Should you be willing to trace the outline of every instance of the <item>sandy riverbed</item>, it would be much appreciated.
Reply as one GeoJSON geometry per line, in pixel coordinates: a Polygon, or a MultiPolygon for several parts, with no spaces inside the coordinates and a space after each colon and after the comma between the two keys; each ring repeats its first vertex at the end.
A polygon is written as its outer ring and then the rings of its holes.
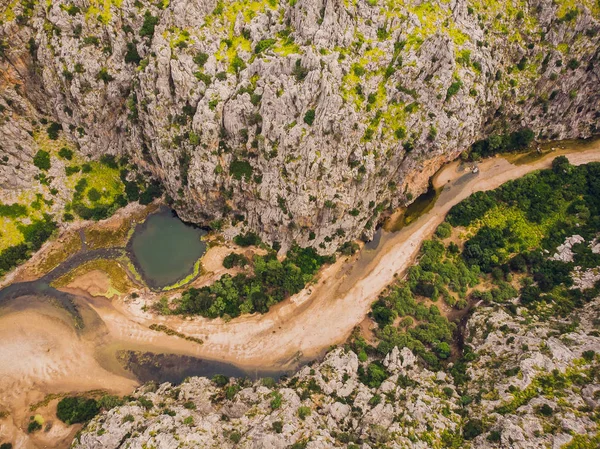
{"type": "MultiPolygon", "coordinates": [[[[53,416],[57,400],[53,400],[33,411],[29,407],[41,401],[50,393],[82,392],[104,388],[116,394],[126,394],[134,388],[136,381],[109,372],[100,366],[94,356],[96,346],[101,343],[101,335],[82,336],[77,334],[68,315],[63,311],[49,304],[40,304],[32,298],[30,307],[4,311],[0,318],[0,408],[9,414],[7,418],[0,420],[0,442],[12,441],[15,448],[46,447],[68,447],[78,426],[67,427],[53,416]],[[26,431],[30,415],[41,414],[45,420],[44,426],[51,425],[50,431],[28,435],[26,431]]],[[[23,297],[20,302],[28,302],[31,298],[23,297]]]]}
{"type": "MultiPolygon", "coordinates": [[[[333,344],[341,343],[349,336],[353,328],[362,321],[379,293],[410,265],[416,255],[423,240],[430,237],[450,208],[474,192],[493,189],[510,180],[518,178],[532,171],[549,167],[553,158],[560,154],[567,154],[571,162],[577,165],[593,161],[600,161],[600,141],[596,141],[571,153],[568,148],[555,151],[527,165],[514,165],[500,157],[489,159],[479,164],[480,173],[476,175],[459,171],[457,162],[449,164],[436,176],[435,184],[446,187],[433,208],[410,225],[395,233],[384,234],[377,249],[373,251],[363,251],[353,258],[341,259],[323,270],[317,284],[276,306],[268,314],[239,317],[229,322],[203,319],[185,320],[178,317],[152,317],[142,311],[139,303],[122,303],[114,305],[123,316],[145,326],[158,321],[182,333],[204,338],[205,342],[198,353],[202,356],[232,362],[242,366],[290,366],[298,357],[309,358],[317,356],[333,344]]],[[[118,320],[109,319],[106,323],[111,332],[122,333],[122,319],[118,320]]]]}
{"type": "MultiPolygon", "coordinates": [[[[476,175],[459,170],[459,163],[451,163],[438,173],[434,181],[436,187],[446,187],[431,210],[397,233],[383,233],[378,247],[373,250],[364,249],[351,258],[341,258],[334,264],[321,271],[318,282],[297,295],[275,306],[265,315],[243,316],[230,321],[155,316],[144,310],[144,297],[134,299],[86,297],[101,324],[102,332],[94,334],[94,338],[76,333],[69,322],[52,308],[7,310],[0,316],[0,406],[11,412],[8,418],[0,419],[0,443],[6,437],[18,443],[15,447],[63,447],[72,436],[73,428],[66,428],[55,420],[51,431],[28,439],[23,430],[29,419],[29,405],[42,399],[48,393],[84,391],[108,387],[116,393],[126,393],[134,387],[135,382],[118,371],[98,362],[98,346],[103,345],[107,348],[133,347],[158,352],[180,354],[231,362],[245,368],[291,368],[299,359],[316,357],[332,345],[343,342],[364,319],[377,295],[412,263],[423,240],[430,237],[451,207],[475,191],[491,189],[534,170],[548,167],[555,155],[569,153],[569,149],[557,151],[527,165],[514,165],[500,157],[479,163],[480,173],[476,175]],[[181,333],[204,339],[203,345],[148,329],[152,323],[163,324],[181,333]]],[[[75,280],[71,291],[79,293],[99,293],[107,288],[106,280],[101,274],[92,272],[86,277],[75,280]]],[[[573,164],[600,161],[600,140],[567,155],[573,164]]],[[[217,262],[229,251],[216,249],[205,267],[215,275],[223,270],[217,262]]],[[[43,412],[52,417],[53,402],[43,412]]]]}

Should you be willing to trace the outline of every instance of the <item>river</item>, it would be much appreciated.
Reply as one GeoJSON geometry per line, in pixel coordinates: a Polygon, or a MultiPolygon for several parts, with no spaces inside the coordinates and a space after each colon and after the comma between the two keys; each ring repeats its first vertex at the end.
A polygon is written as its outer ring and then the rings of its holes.
{"type": "MultiPolygon", "coordinates": [[[[549,167],[554,156],[564,154],[576,165],[600,160],[600,140],[575,147],[567,146],[542,156],[534,155],[524,160],[522,156],[498,157],[483,161],[476,174],[462,168],[458,162],[446,164],[431,181],[436,194],[419,206],[409,221],[391,231],[380,229],[372,243],[367,244],[354,256],[343,258],[322,270],[316,283],[302,292],[275,306],[265,315],[242,316],[228,322],[201,318],[187,319],[176,316],[156,316],[148,312],[143,298],[110,300],[71,290],[59,293],[47,286],[49,282],[95,254],[93,251],[82,251],[36,282],[15,284],[0,292],[0,361],[0,388],[1,406],[11,411],[11,425],[5,425],[0,419],[0,432],[22,435],[17,429],[25,423],[29,414],[29,406],[51,392],[85,391],[96,388],[106,388],[121,394],[127,393],[141,380],[178,380],[190,374],[210,375],[218,371],[233,375],[278,373],[295,367],[303,361],[317,357],[333,345],[344,342],[355,327],[362,322],[379,293],[405,271],[413,261],[423,240],[429,238],[452,206],[476,191],[492,189],[535,170],[549,167]],[[152,324],[161,324],[182,334],[204,340],[202,344],[150,329],[152,324]],[[130,371],[124,370],[117,357],[130,361],[130,371]],[[151,367],[158,363],[167,369],[159,373],[151,367]]],[[[69,440],[72,430],[57,423],[53,443],[69,440]]],[[[117,257],[125,249],[117,248],[97,253],[105,257],[117,257]]]]}

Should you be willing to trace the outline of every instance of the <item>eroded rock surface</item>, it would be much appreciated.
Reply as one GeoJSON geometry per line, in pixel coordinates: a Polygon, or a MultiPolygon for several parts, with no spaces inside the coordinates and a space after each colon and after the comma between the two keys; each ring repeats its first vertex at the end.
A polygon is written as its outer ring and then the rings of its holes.
{"type": "Polygon", "coordinates": [[[0,66],[1,144],[0,186],[11,189],[28,187],[37,171],[30,163],[40,145],[33,130],[35,123],[44,118],[59,123],[67,139],[93,158],[105,153],[130,155],[140,169],[160,178],[182,218],[202,223],[236,216],[269,241],[282,241],[284,249],[292,241],[330,251],[348,239],[372,232],[379,213],[386,207],[407,203],[426,190],[428,177],[444,162],[455,157],[477,139],[529,126],[540,139],[586,137],[598,131],[600,95],[598,84],[600,11],[596,1],[477,2],[464,0],[396,3],[301,0],[287,2],[232,0],[112,1],[57,0],[50,2],[23,1],[5,2],[0,24],[0,66]]]}

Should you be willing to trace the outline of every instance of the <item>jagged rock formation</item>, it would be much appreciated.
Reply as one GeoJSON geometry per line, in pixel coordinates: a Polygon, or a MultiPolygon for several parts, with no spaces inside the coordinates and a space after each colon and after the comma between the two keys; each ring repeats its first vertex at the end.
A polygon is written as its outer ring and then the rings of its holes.
{"type": "Polygon", "coordinates": [[[598,442],[600,426],[596,412],[600,406],[600,337],[598,331],[599,297],[565,319],[547,321],[534,317],[510,315],[499,307],[480,307],[469,321],[466,339],[473,349],[467,370],[470,380],[458,390],[449,373],[425,370],[409,349],[395,349],[383,359],[387,379],[378,387],[368,387],[363,373],[369,371],[367,362],[360,362],[354,352],[335,349],[321,363],[305,367],[294,376],[276,385],[232,381],[224,388],[205,378],[192,378],[180,385],[148,385],[135,392],[127,404],[104,413],[92,421],[74,444],[75,448],[144,448],[208,447],[277,448],[300,447],[309,449],[339,447],[368,449],[383,444],[390,448],[413,448],[464,447],[481,448],[508,447],[527,449],[552,447],[557,449],[570,443],[592,448],[598,442]]]}
{"type": "Polygon", "coordinates": [[[178,212],[186,219],[204,223],[237,215],[269,241],[281,240],[285,248],[292,240],[330,252],[341,242],[373,231],[377,215],[386,207],[409,202],[427,188],[427,180],[442,163],[457,156],[475,140],[507,128],[531,127],[539,138],[587,137],[598,131],[600,95],[598,83],[600,8],[595,0],[572,2],[543,0],[492,2],[456,0],[412,2],[292,0],[288,1],[141,0],[56,0],[52,1],[20,0],[4,3],[0,27],[0,66],[1,144],[0,184],[4,188],[27,187],[36,172],[30,161],[37,148],[32,122],[45,117],[60,123],[67,138],[85,154],[121,153],[130,155],[139,167],[161,179],[178,212]]]}
{"type": "Polygon", "coordinates": [[[92,421],[73,447],[81,448],[154,447],[158,448],[201,447],[286,448],[295,443],[307,448],[329,448],[349,443],[363,441],[373,444],[395,441],[394,447],[428,448],[427,441],[439,440],[443,434],[458,431],[461,418],[457,413],[457,395],[450,377],[442,372],[435,373],[419,367],[411,351],[405,348],[401,351],[394,349],[384,361],[390,375],[378,388],[371,388],[360,381],[358,376],[359,362],[355,353],[337,349],[329,353],[323,362],[311,367],[305,367],[289,380],[275,387],[267,387],[260,382],[254,384],[232,383],[224,389],[205,378],[192,378],[177,387],[166,384],[154,388],[146,386],[138,390],[128,404],[114,409],[92,421]]]}
{"type": "Polygon", "coordinates": [[[600,423],[596,412],[600,406],[600,383],[598,358],[594,355],[600,351],[600,335],[598,331],[598,317],[600,313],[600,297],[564,319],[541,320],[526,316],[514,317],[501,310],[481,309],[469,321],[469,339],[479,357],[468,367],[471,378],[468,394],[482,399],[468,407],[468,415],[485,421],[486,431],[474,439],[472,448],[509,447],[517,449],[545,447],[559,448],[577,437],[580,447],[594,447],[599,441],[600,423]]]}

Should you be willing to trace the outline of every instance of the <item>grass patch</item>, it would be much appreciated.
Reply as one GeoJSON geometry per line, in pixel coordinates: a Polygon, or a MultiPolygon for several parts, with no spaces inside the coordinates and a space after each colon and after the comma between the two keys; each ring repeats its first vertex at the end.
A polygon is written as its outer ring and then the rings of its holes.
{"type": "Polygon", "coordinates": [[[200,274],[204,272],[203,267],[202,269],[201,259],[198,259],[195,263],[192,273],[176,283],[165,287],[161,290],[168,291],[176,289],[182,287],[186,285],[192,281],[200,274]]]}
{"type": "Polygon", "coordinates": [[[127,273],[119,261],[107,259],[96,259],[91,261],[86,262],[72,270],[58,279],[52,282],[51,286],[55,288],[65,287],[78,277],[95,270],[101,271],[107,274],[110,280],[110,287],[104,296],[111,297],[115,294],[126,294],[135,287],[129,278],[127,273]]]}
{"type": "Polygon", "coordinates": [[[35,268],[40,273],[46,273],[50,271],[66,260],[72,255],[78,252],[81,248],[81,240],[79,235],[77,232],[73,232],[66,237],[64,243],[52,245],[46,254],[45,254],[43,259],[39,262],[35,268]]]}

